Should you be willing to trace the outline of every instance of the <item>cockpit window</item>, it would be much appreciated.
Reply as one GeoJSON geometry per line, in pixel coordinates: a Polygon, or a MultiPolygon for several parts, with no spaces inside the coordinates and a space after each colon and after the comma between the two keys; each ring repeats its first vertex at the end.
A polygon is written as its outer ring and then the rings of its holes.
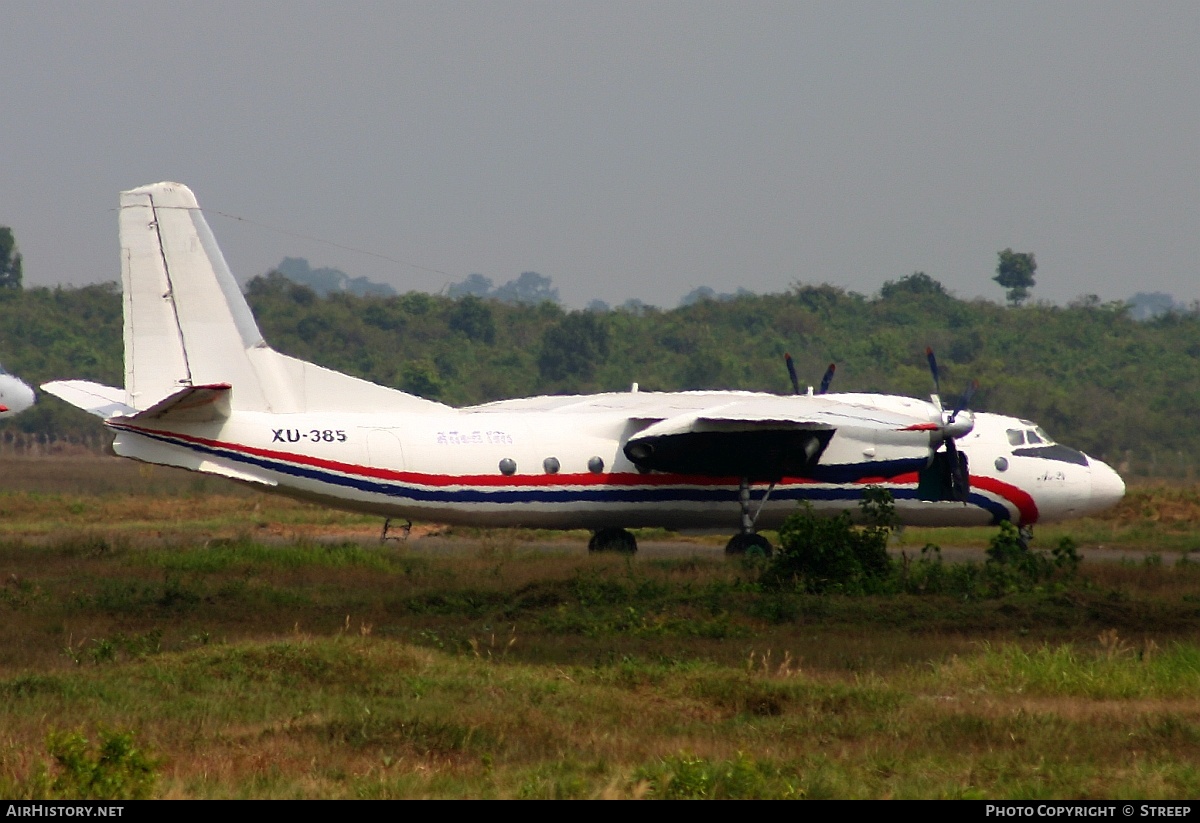
{"type": "Polygon", "coordinates": [[[1042,439],[1040,440],[1046,444],[1053,444],[1056,442],[1039,426],[1034,428],[1034,432],[1042,439]]]}
{"type": "Polygon", "coordinates": [[[1039,444],[1043,442],[1042,438],[1038,434],[1035,430],[1030,430],[1026,433],[1029,444],[1039,444]]]}
{"type": "Polygon", "coordinates": [[[1007,429],[1006,434],[1010,445],[1015,446],[1019,446],[1024,444],[1024,431],[1013,429],[1007,429]]]}

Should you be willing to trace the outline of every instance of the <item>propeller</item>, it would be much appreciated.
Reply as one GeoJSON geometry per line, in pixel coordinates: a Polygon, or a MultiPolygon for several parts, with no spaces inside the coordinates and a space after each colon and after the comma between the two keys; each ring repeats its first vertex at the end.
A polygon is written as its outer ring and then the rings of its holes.
{"type": "Polygon", "coordinates": [[[801,394],[800,386],[796,370],[793,359],[790,353],[785,353],[785,361],[791,382],[793,386],[794,394],[801,394]]]}
{"type": "Polygon", "coordinates": [[[926,356],[934,382],[936,403],[941,409],[941,403],[940,396],[941,392],[940,387],[939,373],[934,353],[932,347],[926,347],[926,356]]]}
{"type": "Polygon", "coordinates": [[[948,414],[944,410],[940,395],[940,378],[935,356],[931,347],[927,347],[926,354],[934,382],[935,392],[932,398],[942,415],[943,424],[942,428],[943,444],[950,467],[951,492],[955,500],[966,502],[970,491],[969,478],[965,456],[960,456],[955,440],[973,430],[974,418],[969,416],[962,421],[958,420],[959,415],[966,409],[978,387],[977,381],[972,381],[963,393],[954,409],[948,414]]]}
{"type": "MultiPolygon", "coordinates": [[[[800,385],[794,361],[790,353],[785,353],[785,361],[789,375],[793,388],[794,394],[801,394],[800,385]]],[[[825,394],[828,390],[836,369],[836,365],[831,363],[824,374],[816,394],[825,394]]]]}
{"type": "Polygon", "coordinates": [[[821,381],[817,394],[825,394],[828,390],[836,369],[836,364],[830,363],[821,381]]]}

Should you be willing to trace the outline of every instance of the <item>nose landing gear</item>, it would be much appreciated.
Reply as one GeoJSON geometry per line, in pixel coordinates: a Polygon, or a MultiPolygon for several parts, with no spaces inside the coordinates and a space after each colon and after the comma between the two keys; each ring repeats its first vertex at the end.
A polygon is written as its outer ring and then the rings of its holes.
{"type": "Polygon", "coordinates": [[[773,548],[768,540],[760,534],[754,533],[749,534],[739,533],[731,538],[725,548],[726,555],[741,555],[770,557],[773,553],[773,548]]]}

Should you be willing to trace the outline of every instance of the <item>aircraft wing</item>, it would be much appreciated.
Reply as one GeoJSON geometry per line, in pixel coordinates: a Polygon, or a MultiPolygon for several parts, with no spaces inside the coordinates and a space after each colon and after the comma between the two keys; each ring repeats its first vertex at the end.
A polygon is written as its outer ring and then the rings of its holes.
{"type": "Polygon", "coordinates": [[[723,416],[772,417],[787,420],[816,416],[843,423],[849,420],[874,420],[885,426],[901,426],[912,422],[912,414],[888,409],[876,402],[855,402],[855,395],[779,395],[759,392],[725,391],[647,392],[649,391],[600,393],[588,395],[549,395],[496,401],[462,409],[472,413],[541,412],[572,413],[623,413],[631,419],[646,420],[662,420],[689,412],[720,412],[723,416]]]}
{"type": "MultiPolygon", "coordinates": [[[[786,476],[814,476],[836,432],[843,432],[843,438],[864,447],[853,453],[849,462],[868,464],[873,462],[877,444],[892,441],[907,441],[912,446],[902,450],[920,459],[928,455],[929,436],[918,428],[924,421],[869,406],[806,396],[750,395],[711,399],[723,401],[661,419],[631,436],[623,448],[627,457],[641,468],[682,473],[776,479],[786,476]]],[[[832,462],[843,463],[846,454],[828,455],[832,462]]]]}
{"type": "Polygon", "coordinates": [[[624,455],[641,469],[690,474],[775,479],[785,476],[852,478],[923,465],[932,454],[931,433],[941,423],[934,406],[916,402],[909,408],[892,407],[865,396],[778,395],[748,392],[631,392],[580,396],[542,397],[492,403],[470,409],[477,412],[514,412],[527,411],[607,414],[625,418],[633,426],[623,444],[624,455]]]}

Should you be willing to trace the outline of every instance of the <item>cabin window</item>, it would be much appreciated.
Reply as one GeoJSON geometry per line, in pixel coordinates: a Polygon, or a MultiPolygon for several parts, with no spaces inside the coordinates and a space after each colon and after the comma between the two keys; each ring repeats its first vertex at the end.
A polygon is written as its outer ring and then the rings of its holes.
{"type": "Polygon", "coordinates": [[[499,469],[502,474],[509,476],[515,474],[517,466],[515,461],[510,458],[504,458],[499,463],[499,469]]]}
{"type": "Polygon", "coordinates": [[[560,461],[554,457],[548,457],[543,462],[543,467],[546,474],[556,474],[560,469],[560,461]]]}
{"type": "Polygon", "coordinates": [[[587,466],[588,470],[593,473],[598,474],[602,472],[605,464],[602,458],[598,456],[594,456],[588,460],[587,466]]]}
{"type": "Polygon", "coordinates": [[[1005,457],[1001,456],[1002,457],[997,457],[994,463],[996,469],[1002,472],[1007,470],[1009,464],[1005,457]]]}

